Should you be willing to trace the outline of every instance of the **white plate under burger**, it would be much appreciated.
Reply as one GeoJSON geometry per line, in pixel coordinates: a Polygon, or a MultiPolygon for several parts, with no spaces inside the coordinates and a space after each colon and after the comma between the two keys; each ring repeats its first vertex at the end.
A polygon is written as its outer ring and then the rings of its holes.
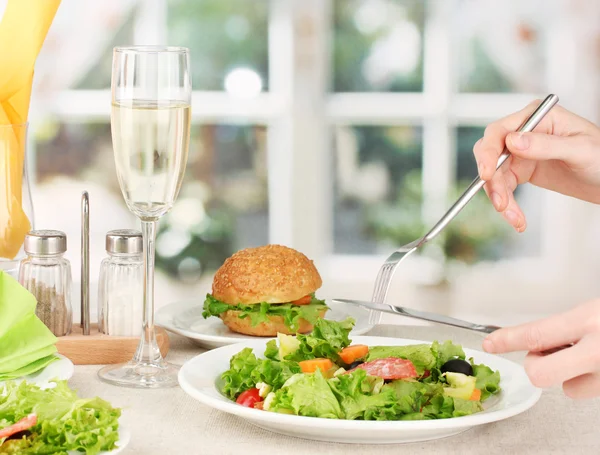
{"type": "MultiPolygon", "coordinates": [[[[487,424],[516,416],[534,406],[541,396],[541,390],[531,385],[522,366],[507,359],[471,349],[464,349],[467,358],[473,357],[476,363],[482,363],[500,372],[502,392],[483,403],[484,411],[466,416],[446,419],[413,421],[370,421],[329,419],[280,414],[244,407],[231,401],[220,392],[222,373],[229,369],[230,358],[246,347],[253,348],[256,356],[262,356],[268,340],[254,340],[223,347],[203,353],[184,364],[179,373],[179,382],[183,390],[199,402],[221,411],[238,416],[250,423],[266,430],[290,436],[314,440],[343,443],[380,444],[405,443],[431,440],[452,436],[479,425],[487,424]]],[[[399,346],[430,342],[395,338],[353,336],[353,343],[371,346],[399,346]]]]}
{"type": "MultiPolygon", "coordinates": [[[[204,348],[211,349],[245,341],[256,340],[257,337],[240,334],[232,331],[217,317],[210,317],[206,319],[202,318],[203,306],[203,301],[195,300],[189,300],[166,305],[157,311],[155,318],[156,324],[174,333],[187,337],[204,348]]],[[[327,302],[330,309],[326,314],[325,319],[341,321],[349,317],[355,318],[355,325],[350,335],[355,336],[365,334],[374,327],[369,322],[369,311],[359,307],[327,302]]],[[[274,338],[265,337],[259,339],[269,340],[274,338]]]]}

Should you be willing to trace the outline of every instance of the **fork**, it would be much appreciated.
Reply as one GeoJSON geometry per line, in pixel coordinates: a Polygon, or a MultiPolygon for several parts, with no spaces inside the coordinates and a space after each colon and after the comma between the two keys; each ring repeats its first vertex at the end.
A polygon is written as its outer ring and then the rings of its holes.
{"type": "MultiPolygon", "coordinates": [[[[427,234],[420,238],[399,248],[388,257],[378,272],[371,301],[377,303],[385,303],[391,281],[399,263],[419,248],[436,237],[467,204],[486,183],[478,175],[466,190],[434,226],[427,234]]],[[[551,94],[544,99],[533,113],[522,123],[517,132],[531,132],[557,103],[559,99],[557,95],[551,94]]],[[[382,312],[376,310],[370,310],[369,324],[374,325],[380,324],[382,312]]],[[[510,156],[509,151],[505,148],[497,161],[496,170],[500,168],[510,156]]]]}

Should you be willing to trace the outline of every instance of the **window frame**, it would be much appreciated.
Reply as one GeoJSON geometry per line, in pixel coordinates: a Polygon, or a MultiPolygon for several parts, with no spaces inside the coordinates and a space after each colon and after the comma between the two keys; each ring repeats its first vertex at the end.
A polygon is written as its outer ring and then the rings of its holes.
{"type": "MultiPolygon", "coordinates": [[[[332,0],[270,0],[269,35],[269,91],[251,100],[235,100],[224,92],[193,91],[192,123],[249,123],[268,126],[269,206],[270,242],[290,245],[317,259],[323,274],[341,280],[362,280],[371,284],[386,255],[333,255],[333,189],[329,183],[332,170],[332,152],[329,145],[330,129],[337,125],[423,125],[423,217],[428,224],[433,224],[448,207],[448,193],[455,181],[456,128],[460,126],[482,126],[522,107],[545,94],[459,93],[454,79],[456,60],[451,14],[459,0],[427,0],[424,39],[424,72],[423,93],[329,93],[330,63],[329,53],[332,30],[332,0]],[[305,185],[307,175],[312,176],[311,184],[305,185]],[[306,55],[312,56],[307,65],[306,55]],[[308,20],[310,32],[305,29],[308,20]]],[[[563,247],[557,256],[556,243],[566,242],[573,231],[574,220],[569,218],[558,228],[556,221],[567,213],[573,213],[572,204],[549,193],[544,198],[544,229],[540,257],[498,261],[493,273],[524,268],[544,271],[544,280],[549,281],[558,278],[576,259],[563,247]],[[556,203],[562,204],[561,212],[556,210],[556,203]]],[[[66,90],[56,95],[50,111],[60,120],[85,122],[108,121],[110,109],[110,90],[66,90]]],[[[134,43],[163,44],[167,35],[167,0],[149,0],[138,3],[139,12],[134,23],[134,43]]],[[[415,281],[434,280],[439,274],[431,260],[415,256],[408,279],[415,281]]],[[[547,84],[570,94],[574,91],[567,81],[555,76],[547,79],[547,84]]],[[[555,39],[548,46],[549,69],[560,66],[561,53],[551,49],[557,44],[555,39]]],[[[573,30],[563,27],[559,33],[564,38],[573,30]]],[[[580,98],[571,107],[576,109],[584,101],[580,98]]]]}

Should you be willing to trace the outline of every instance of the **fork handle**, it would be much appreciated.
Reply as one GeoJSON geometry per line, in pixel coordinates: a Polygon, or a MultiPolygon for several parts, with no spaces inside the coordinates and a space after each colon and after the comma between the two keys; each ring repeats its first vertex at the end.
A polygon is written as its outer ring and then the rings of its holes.
{"type": "MultiPolygon", "coordinates": [[[[473,181],[466,190],[444,215],[422,239],[419,243],[421,245],[435,238],[449,223],[470,201],[475,195],[486,183],[478,176],[473,181]]],[[[523,123],[517,131],[520,132],[531,132],[541,121],[545,116],[557,103],[559,99],[557,95],[549,94],[541,103],[538,107],[523,123]]],[[[496,170],[500,168],[506,161],[510,155],[509,151],[505,148],[497,161],[496,170]]]]}

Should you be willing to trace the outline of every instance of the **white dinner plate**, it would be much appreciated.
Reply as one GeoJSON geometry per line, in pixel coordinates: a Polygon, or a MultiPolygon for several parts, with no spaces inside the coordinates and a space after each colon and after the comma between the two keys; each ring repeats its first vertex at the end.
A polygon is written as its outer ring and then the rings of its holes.
{"type": "MultiPolygon", "coordinates": [[[[236,404],[220,393],[221,374],[229,368],[229,362],[231,357],[246,347],[254,348],[256,354],[261,356],[266,346],[267,340],[255,340],[210,350],[186,362],[179,372],[179,382],[183,390],[198,401],[216,409],[236,415],[261,428],[285,435],[308,439],[331,442],[377,444],[404,443],[431,440],[458,434],[475,426],[494,422],[515,416],[532,407],[540,398],[541,390],[532,386],[528,379],[522,366],[503,358],[471,349],[464,349],[467,358],[473,357],[477,363],[482,363],[500,372],[502,392],[484,402],[484,411],[468,416],[447,419],[414,421],[355,421],[318,418],[278,414],[244,407],[236,404]]],[[[383,345],[404,345],[428,343],[424,341],[379,337],[359,337],[353,337],[353,343],[372,346],[383,345]]]]}
{"type": "MultiPolygon", "coordinates": [[[[187,337],[199,345],[209,349],[257,339],[258,338],[236,333],[225,326],[219,318],[211,317],[206,319],[202,318],[203,303],[196,300],[173,303],[165,306],[157,312],[155,318],[156,324],[174,333],[187,337]]],[[[361,335],[372,329],[373,325],[369,324],[369,311],[360,307],[334,303],[327,303],[330,308],[326,315],[326,319],[343,320],[352,316],[355,320],[355,326],[350,335],[355,336],[361,335]]],[[[272,338],[263,338],[267,340],[272,338]]]]}
{"type": "MultiPolygon", "coordinates": [[[[73,376],[74,370],[74,366],[71,360],[57,353],[58,360],[51,363],[44,368],[35,373],[13,380],[17,382],[25,381],[36,384],[42,388],[46,388],[54,385],[50,381],[54,379],[59,380],[68,380],[73,376]]],[[[4,382],[0,381],[0,385],[4,382]]]]}

